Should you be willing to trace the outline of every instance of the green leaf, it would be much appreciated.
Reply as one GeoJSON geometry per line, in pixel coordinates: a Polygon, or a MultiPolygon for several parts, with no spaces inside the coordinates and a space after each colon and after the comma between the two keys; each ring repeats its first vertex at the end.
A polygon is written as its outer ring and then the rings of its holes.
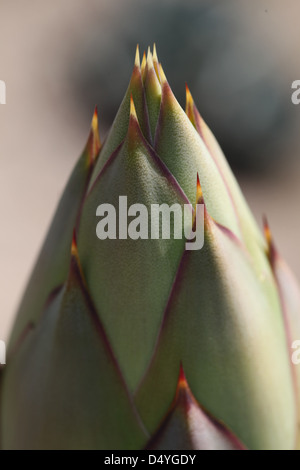
{"type": "Polygon", "coordinates": [[[50,301],[38,325],[25,338],[15,354],[9,360],[9,365],[4,372],[1,405],[1,425],[2,445],[4,449],[135,449],[145,445],[147,437],[141,426],[102,327],[83,281],[76,257],[73,254],[68,282],[50,301]]]}
{"type": "Polygon", "coordinates": [[[195,196],[195,184],[198,172],[199,175],[208,211],[215,220],[227,227],[240,238],[240,231],[236,213],[227,189],[215,163],[211,157],[204,143],[175,98],[166,80],[162,79],[162,101],[160,111],[159,121],[156,133],[155,146],[155,150],[174,176],[193,205],[196,203],[195,196]]]}
{"type": "Polygon", "coordinates": [[[300,451],[300,372],[299,355],[297,351],[300,347],[300,288],[293,274],[282,257],[278,252],[274,245],[271,237],[271,233],[267,224],[265,228],[268,245],[268,253],[276,281],[278,286],[283,315],[286,329],[287,347],[290,359],[290,364],[294,385],[295,398],[298,418],[296,431],[297,439],[296,447],[300,451]],[[296,356],[293,361],[293,354],[296,356]]]}
{"type": "Polygon", "coordinates": [[[157,124],[160,110],[161,100],[161,86],[156,72],[154,66],[151,52],[149,49],[148,53],[144,84],[150,125],[152,140],[154,141],[157,124]]]}
{"type": "Polygon", "coordinates": [[[266,245],[261,233],[238,184],[224,155],[215,137],[203,119],[194,103],[191,93],[187,86],[186,101],[186,111],[187,115],[196,129],[206,146],[218,169],[225,185],[234,207],[238,218],[243,240],[249,252],[253,258],[257,272],[266,270],[266,262],[264,252],[266,245]]]}
{"type": "Polygon", "coordinates": [[[134,115],[132,113],[127,136],[119,151],[112,156],[94,184],[84,203],[78,233],[78,245],[84,273],[94,302],[120,366],[130,390],[134,390],[142,375],[151,357],[160,326],[163,313],[185,244],[184,239],[119,239],[119,233],[116,240],[111,239],[99,240],[96,235],[96,227],[99,220],[96,216],[97,206],[104,203],[112,204],[117,210],[118,216],[119,196],[127,196],[128,207],[136,203],[144,204],[151,214],[151,204],[189,204],[174,179],[144,139],[134,115]]]}
{"type": "Polygon", "coordinates": [[[199,251],[189,251],[184,254],[165,315],[154,356],[136,395],[137,407],[150,434],[154,432],[171,404],[175,387],[179,364],[182,363],[189,384],[197,401],[215,417],[225,423],[249,449],[293,449],[295,437],[295,405],[283,322],[276,288],[273,278],[258,278],[246,254],[231,232],[213,222],[206,213],[206,234],[204,248],[199,251]]]}
{"type": "Polygon", "coordinates": [[[146,103],[145,93],[139,64],[136,59],[131,79],[124,97],[110,130],[101,150],[99,157],[94,169],[89,188],[91,188],[103,167],[113,152],[114,152],[124,139],[127,133],[130,111],[130,98],[132,95],[135,105],[137,114],[141,129],[146,139],[151,141],[148,113],[146,103]]]}
{"type": "Polygon", "coordinates": [[[190,389],[182,372],[178,384],[175,398],[171,409],[156,433],[147,446],[147,450],[245,450],[245,448],[223,424],[217,421],[206,412],[196,401],[190,389]]]}

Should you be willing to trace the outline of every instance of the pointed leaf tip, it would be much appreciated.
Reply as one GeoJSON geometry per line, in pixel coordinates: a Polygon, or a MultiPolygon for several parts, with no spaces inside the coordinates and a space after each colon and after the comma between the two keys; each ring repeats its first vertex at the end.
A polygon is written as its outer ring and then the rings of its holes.
{"type": "Polygon", "coordinates": [[[82,282],[83,287],[86,288],[86,283],[84,275],[82,269],[81,263],[79,258],[79,254],[77,242],[77,238],[75,229],[74,228],[73,233],[71,247],[71,258],[68,277],[67,281],[67,285],[72,285],[74,278],[74,270],[77,272],[82,282]]]}
{"type": "Polygon", "coordinates": [[[130,97],[130,115],[127,134],[127,142],[129,145],[129,151],[133,151],[133,148],[135,148],[137,144],[140,139],[141,133],[140,127],[138,119],[134,102],[132,95],[130,97]]]}
{"type": "Polygon", "coordinates": [[[276,251],[275,247],[271,230],[266,216],[263,216],[263,221],[264,233],[267,244],[267,255],[272,266],[274,263],[276,255],[276,251]]]}
{"type": "Polygon", "coordinates": [[[195,400],[193,396],[186,378],[182,363],[180,363],[180,367],[177,384],[176,390],[172,406],[173,410],[180,402],[183,407],[188,407],[190,402],[195,400]]]}
{"type": "Polygon", "coordinates": [[[147,61],[146,54],[146,53],[144,50],[141,66],[141,72],[142,76],[144,75],[147,61]]]}
{"type": "Polygon", "coordinates": [[[95,107],[91,123],[91,128],[88,140],[86,145],[86,149],[88,157],[89,163],[91,165],[93,165],[99,153],[101,145],[100,137],[99,133],[98,116],[98,109],[96,105],[95,107]]]}
{"type": "Polygon", "coordinates": [[[161,84],[161,80],[159,70],[159,65],[157,53],[156,46],[155,42],[153,45],[153,54],[152,52],[153,59],[153,63],[156,74],[159,81],[161,84]]]}
{"type": "Polygon", "coordinates": [[[182,364],[183,363],[180,363],[180,367],[178,379],[177,390],[181,387],[185,387],[188,386],[186,378],[182,364]]]}
{"type": "Polygon", "coordinates": [[[147,61],[148,70],[149,70],[154,67],[153,60],[153,58],[150,48],[148,48],[147,61]]]}
{"type": "Polygon", "coordinates": [[[193,395],[186,378],[181,364],[175,396],[171,408],[165,417],[156,433],[147,445],[147,450],[162,450],[164,449],[175,450],[246,450],[243,445],[224,424],[217,420],[204,409],[200,405],[193,395]]]}
{"type": "Polygon", "coordinates": [[[265,238],[269,246],[272,242],[272,236],[269,224],[266,216],[263,216],[263,222],[264,232],[265,238]]]}
{"type": "Polygon", "coordinates": [[[77,259],[78,255],[78,250],[77,246],[76,233],[74,228],[72,239],[71,248],[71,255],[76,257],[77,259]]]}
{"type": "Polygon", "coordinates": [[[131,93],[130,100],[130,118],[134,118],[137,122],[138,120],[136,110],[134,103],[133,97],[131,93]]]}
{"type": "Polygon", "coordinates": [[[163,69],[161,63],[159,63],[159,74],[162,86],[165,83],[167,83],[167,79],[163,69]]]}
{"type": "Polygon", "coordinates": [[[152,54],[150,46],[148,46],[147,53],[147,60],[151,60],[150,59],[152,60],[152,54]]]}
{"type": "Polygon", "coordinates": [[[182,363],[180,363],[180,367],[177,384],[174,400],[173,406],[175,406],[179,399],[181,395],[187,393],[185,394],[191,395],[190,387],[189,387],[183,367],[182,363]]]}
{"type": "Polygon", "coordinates": [[[98,133],[98,108],[96,104],[94,111],[91,124],[91,127],[94,134],[98,133]]]}
{"type": "Polygon", "coordinates": [[[194,101],[192,95],[188,86],[186,82],[185,86],[186,90],[186,109],[188,109],[188,108],[193,106],[194,105],[194,101]]]}
{"type": "Polygon", "coordinates": [[[156,61],[158,64],[158,59],[156,45],[154,42],[153,47],[153,55],[152,53],[153,57],[153,61],[156,61]]]}
{"type": "Polygon", "coordinates": [[[139,48],[139,44],[137,44],[136,49],[135,60],[134,65],[139,68],[140,68],[140,57],[139,48]]]}
{"type": "Polygon", "coordinates": [[[200,181],[199,175],[197,172],[197,185],[196,200],[198,204],[200,200],[201,202],[199,203],[203,203],[203,193],[200,181]]]}
{"type": "Polygon", "coordinates": [[[74,264],[75,264],[77,268],[84,285],[85,285],[85,282],[79,257],[78,247],[77,242],[77,238],[76,233],[74,228],[73,233],[71,247],[71,262],[69,275],[69,279],[74,268],[74,264]]]}
{"type": "Polygon", "coordinates": [[[94,116],[92,117],[96,116],[97,119],[98,117],[98,107],[99,106],[95,105],[94,112],[94,116]]]}
{"type": "MultiPolygon", "coordinates": [[[[196,122],[195,113],[195,107],[194,100],[187,84],[186,82],[186,108],[185,110],[186,114],[193,125],[193,126],[197,128],[196,122]]],[[[197,129],[198,131],[199,133],[199,130],[197,129]]]]}

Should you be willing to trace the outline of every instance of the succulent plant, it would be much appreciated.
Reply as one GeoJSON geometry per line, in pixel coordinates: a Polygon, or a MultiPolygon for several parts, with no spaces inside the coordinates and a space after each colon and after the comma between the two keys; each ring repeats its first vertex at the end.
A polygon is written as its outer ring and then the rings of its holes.
{"type": "Polygon", "coordinates": [[[9,345],[7,364],[1,371],[0,433],[2,449],[87,449],[293,449],[299,447],[299,402],[300,370],[291,361],[291,343],[300,336],[300,297],[296,282],[275,248],[267,222],[263,237],[245,201],[237,183],[213,135],[200,115],[187,88],[185,112],[174,97],[154,49],[140,62],[138,50],[129,86],[106,140],[100,145],[96,110],[87,144],[68,182],[20,307],[9,345]],[[130,204],[141,203],[148,207],[153,204],[204,204],[204,247],[200,250],[186,250],[183,239],[97,239],[96,230],[98,204],[107,203],[117,206],[119,197],[126,195],[130,204]]]}

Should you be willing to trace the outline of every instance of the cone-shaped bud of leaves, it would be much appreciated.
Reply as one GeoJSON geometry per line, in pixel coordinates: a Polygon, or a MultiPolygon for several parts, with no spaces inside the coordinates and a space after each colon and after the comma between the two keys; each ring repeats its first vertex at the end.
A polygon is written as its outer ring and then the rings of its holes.
{"type": "Polygon", "coordinates": [[[295,449],[300,447],[300,367],[295,359],[300,340],[300,297],[297,283],[276,249],[267,222],[262,235],[216,140],[199,113],[187,87],[185,112],[174,97],[156,53],[149,50],[140,63],[138,49],[128,89],[106,139],[100,144],[96,111],[88,141],[65,190],[20,307],[7,352],[7,365],[0,370],[0,446],[4,449],[250,449],[295,449]],[[194,236],[200,226],[203,239],[198,248],[187,249],[187,233],[194,236]],[[196,217],[200,206],[203,219],[196,217]]]}

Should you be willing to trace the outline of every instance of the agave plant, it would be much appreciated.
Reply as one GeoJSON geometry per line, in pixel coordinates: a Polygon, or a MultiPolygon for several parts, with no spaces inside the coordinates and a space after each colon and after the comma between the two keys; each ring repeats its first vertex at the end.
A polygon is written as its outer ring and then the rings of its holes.
{"type": "Polygon", "coordinates": [[[214,137],[198,111],[187,88],[185,112],[174,97],[154,49],[140,62],[138,50],[129,86],[106,140],[100,145],[96,110],[87,144],[72,174],[60,203],[23,299],[11,337],[6,366],[1,372],[0,432],[2,449],[210,449],[294,449],[300,446],[299,431],[300,369],[291,362],[291,343],[300,336],[300,299],[297,283],[276,250],[266,222],[264,238],[257,226],[234,177],[214,137]],[[99,203],[109,203],[117,207],[119,195],[126,195],[130,204],[141,203],[148,207],[152,204],[204,204],[204,247],[200,250],[186,250],[183,239],[98,239],[96,235],[96,213],[99,203]]]}

